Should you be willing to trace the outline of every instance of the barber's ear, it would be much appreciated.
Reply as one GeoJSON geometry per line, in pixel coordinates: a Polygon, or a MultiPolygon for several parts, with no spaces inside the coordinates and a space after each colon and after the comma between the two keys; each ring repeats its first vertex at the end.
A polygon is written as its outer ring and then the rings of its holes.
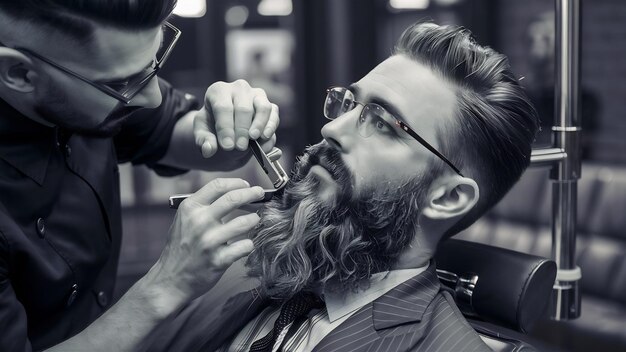
{"type": "Polygon", "coordinates": [[[434,220],[442,220],[454,218],[464,215],[470,211],[475,206],[479,199],[479,187],[475,180],[457,175],[432,188],[428,198],[428,202],[421,213],[425,216],[434,220]]]}
{"type": "Polygon", "coordinates": [[[37,79],[38,75],[34,68],[32,60],[20,52],[14,49],[5,47],[0,47],[0,83],[9,88],[15,91],[26,93],[32,92],[35,88],[34,81],[37,79]]]}

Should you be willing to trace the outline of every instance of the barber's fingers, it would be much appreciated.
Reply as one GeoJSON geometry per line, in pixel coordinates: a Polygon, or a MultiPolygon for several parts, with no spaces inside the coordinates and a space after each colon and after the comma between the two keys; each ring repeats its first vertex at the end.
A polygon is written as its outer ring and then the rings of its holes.
{"type": "Polygon", "coordinates": [[[230,178],[219,178],[210,182],[188,198],[182,202],[179,208],[184,209],[191,207],[193,208],[207,206],[211,204],[224,195],[234,190],[243,189],[249,189],[250,185],[248,182],[242,179],[230,178]]]}
{"type": "Polygon", "coordinates": [[[270,139],[275,133],[277,129],[280,122],[279,113],[279,107],[275,104],[271,104],[271,109],[268,120],[263,131],[262,137],[266,139],[270,139]]]}
{"type": "Polygon", "coordinates": [[[232,86],[224,82],[216,82],[209,87],[205,95],[205,105],[212,115],[214,119],[217,138],[220,146],[225,150],[232,150],[235,145],[234,116],[234,108],[232,92],[232,86]]]}
{"type": "MultiPolygon", "coordinates": [[[[218,82],[211,85],[207,90],[205,97],[205,105],[208,112],[206,119],[209,133],[213,131],[211,124],[214,120],[216,136],[220,146],[225,150],[231,150],[235,147],[240,150],[247,150],[249,139],[259,139],[272,140],[280,122],[278,105],[270,103],[264,90],[257,88],[252,88],[245,80],[238,80],[232,83],[218,82]]],[[[208,145],[204,151],[208,154],[211,150],[212,145],[208,145]]],[[[208,139],[208,134],[203,133],[205,139],[208,139]]],[[[267,150],[271,150],[272,145],[267,150]]]]}
{"type": "Polygon", "coordinates": [[[193,120],[193,130],[195,142],[196,144],[201,150],[203,157],[208,158],[214,155],[218,151],[217,136],[211,131],[214,131],[213,125],[213,120],[206,108],[199,110],[193,120]]]}
{"type": "Polygon", "coordinates": [[[234,81],[233,93],[234,117],[234,126],[236,145],[237,149],[242,150],[248,149],[249,131],[255,111],[255,109],[253,102],[254,98],[254,94],[252,89],[247,82],[242,80],[234,81]]]}
{"type": "Polygon", "coordinates": [[[244,205],[263,199],[265,195],[263,188],[258,186],[249,188],[245,188],[231,191],[218,198],[209,208],[208,214],[214,219],[221,219],[233,211],[244,205]]]}
{"type": "Polygon", "coordinates": [[[271,104],[267,97],[266,93],[261,89],[254,89],[255,94],[253,102],[254,108],[254,117],[252,123],[250,127],[249,137],[256,140],[260,138],[265,130],[267,124],[270,118],[274,104],[271,104]]]}
{"type": "Polygon", "coordinates": [[[237,217],[229,221],[222,225],[207,229],[207,230],[203,236],[202,242],[205,249],[216,249],[225,245],[230,241],[240,238],[244,235],[249,234],[252,229],[259,223],[260,217],[255,213],[249,214],[237,217]]]}
{"type": "Polygon", "coordinates": [[[248,239],[244,239],[232,243],[220,248],[213,254],[212,259],[212,266],[217,269],[221,269],[224,270],[231,266],[237,260],[246,256],[250,254],[254,248],[252,240],[248,239]]]}
{"type": "MultiPolygon", "coordinates": [[[[279,159],[282,154],[282,150],[275,151],[276,137],[277,139],[275,132],[278,126],[280,120],[278,114],[278,106],[274,104],[270,104],[270,112],[268,116],[267,114],[267,119],[263,118],[258,124],[264,123],[263,131],[264,131],[259,140],[258,140],[261,147],[264,152],[269,154],[271,152],[273,153],[278,152],[278,155],[270,156],[270,160],[275,160],[279,159]]],[[[256,120],[252,122],[256,124],[256,120]]]]}
{"type": "MultiPolygon", "coordinates": [[[[262,138],[258,140],[259,144],[261,148],[266,154],[273,153],[274,153],[277,148],[275,146],[277,137],[274,133],[271,138],[267,139],[262,138]]],[[[271,156],[270,159],[272,159],[271,156]]],[[[282,150],[281,153],[282,155],[282,150]]]]}

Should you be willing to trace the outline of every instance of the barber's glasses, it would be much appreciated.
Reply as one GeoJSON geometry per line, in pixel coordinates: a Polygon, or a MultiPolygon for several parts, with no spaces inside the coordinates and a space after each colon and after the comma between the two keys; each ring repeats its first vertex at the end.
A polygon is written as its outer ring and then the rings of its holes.
{"type": "Polygon", "coordinates": [[[324,105],[324,114],[326,118],[333,120],[341,116],[354,109],[358,105],[364,106],[357,121],[357,128],[360,135],[366,138],[371,136],[376,133],[383,134],[391,130],[400,129],[416,140],[452,168],[458,174],[463,176],[458,168],[450,161],[421,137],[405,123],[394,116],[381,106],[375,103],[369,103],[365,104],[355,100],[354,93],[343,87],[332,87],[327,90],[327,95],[324,105]]]}
{"type": "Polygon", "coordinates": [[[93,81],[58,64],[45,57],[25,48],[17,47],[15,49],[31,55],[62,71],[83,81],[98,89],[108,95],[119,100],[127,105],[155,76],[169,56],[177,41],[182,31],[165,21],[162,28],[163,36],[162,43],[151,64],[138,73],[121,80],[111,81],[93,81]]]}

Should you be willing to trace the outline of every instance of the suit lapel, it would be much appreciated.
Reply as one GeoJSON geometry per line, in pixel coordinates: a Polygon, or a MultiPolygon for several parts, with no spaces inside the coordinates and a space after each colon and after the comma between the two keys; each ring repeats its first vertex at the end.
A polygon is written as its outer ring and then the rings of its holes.
{"type": "Polygon", "coordinates": [[[418,324],[423,320],[429,320],[425,315],[427,309],[440,289],[440,285],[436,273],[435,265],[432,261],[426,271],[402,283],[371,303],[363,307],[332,331],[314,348],[314,352],[335,351],[364,350],[373,345],[381,346],[380,351],[390,350],[397,351],[407,350],[423,337],[427,324],[418,324]]]}

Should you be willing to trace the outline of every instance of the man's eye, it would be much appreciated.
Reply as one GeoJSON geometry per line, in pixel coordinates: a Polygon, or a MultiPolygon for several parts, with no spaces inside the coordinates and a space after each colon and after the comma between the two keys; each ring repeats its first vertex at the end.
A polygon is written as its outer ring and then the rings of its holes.
{"type": "Polygon", "coordinates": [[[354,102],[350,100],[344,100],[343,105],[343,111],[347,112],[352,110],[354,107],[354,102]]]}
{"type": "Polygon", "coordinates": [[[389,125],[383,120],[379,117],[377,117],[375,123],[376,129],[380,132],[385,132],[385,133],[390,131],[389,125]]]}

